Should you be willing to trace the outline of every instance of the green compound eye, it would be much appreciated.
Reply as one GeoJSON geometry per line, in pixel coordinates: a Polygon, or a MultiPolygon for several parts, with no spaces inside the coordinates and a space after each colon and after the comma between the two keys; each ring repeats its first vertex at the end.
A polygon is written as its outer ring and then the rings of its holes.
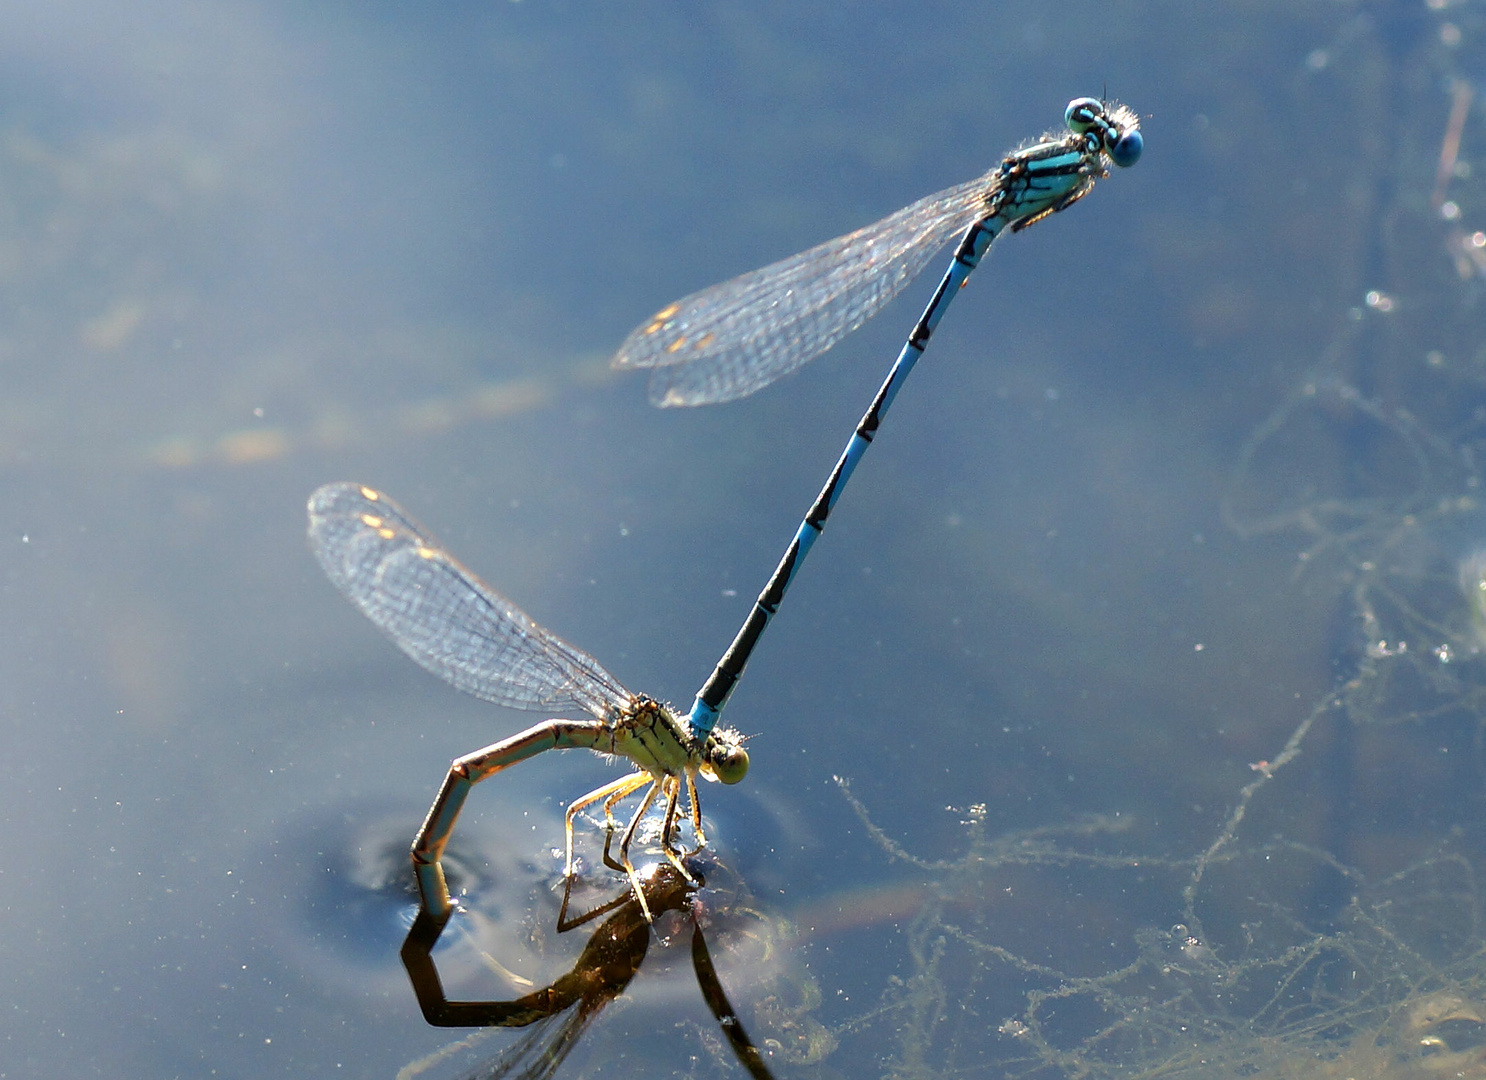
{"type": "Polygon", "coordinates": [[[740,782],[747,774],[750,762],[748,753],[739,745],[718,747],[709,758],[709,762],[715,775],[720,782],[730,785],[740,782]]]}
{"type": "Polygon", "coordinates": [[[1102,103],[1097,99],[1085,97],[1070,101],[1065,111],[1065,124],[1073,133],[1082,134],[1097,126],[1104,120],[1105,113],[1102,103]]]}

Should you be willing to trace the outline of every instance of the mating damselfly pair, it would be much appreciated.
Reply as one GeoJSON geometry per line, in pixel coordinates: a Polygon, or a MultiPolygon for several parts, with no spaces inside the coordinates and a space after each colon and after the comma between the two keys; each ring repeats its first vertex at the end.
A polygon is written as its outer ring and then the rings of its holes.
{"type": "Polygon", "coordinates": [[[640,823],[658,798],[665,803],[660,848],[684,876],[675,838],[683,793],[697,846],[706,844],[695,785],[696,777],[737,784],[750,767],[741,734],[716,723],[754,648],[900,389],[955,294],[1001,231],[1020,231],[1083,198],[1113,165],[1128,167],[1138,161],[1143,145],[1137,116],[1125,106],[1080,97],[1065,110],[1066,134],[1050,134],[1015,151],[984,176],[922,199],[872,225],[668,305],[630,334],[613,359],[618,368],[651,368],[650,400],[661,406],[719,403],[750,395],[824,352],[879,311],[920,273],[935,252],[960,234],[950,266],[747,618],[685,716],[657,700],[630,692],[591,657],[544,629],[458,562],[386,495],[360,484],[338,483],[319,488],[309,500],[310,536],[315,553],[333,583],[419,664],[465,692],[506,707],[585,716],[589,719],[552,719],[456,760],[413,843],[412,857],[425,911],[442,927],[454,909],[440,861],[472,785],[520,761],[552,748],[585,748],[628,759],[635,771],[572,802],[566,814],[567,873],[571,875],[573,819],[584,808],[600,802],[611,831],[618,802],[646,789],[619,842],[620,861],[643,908],[644,892],[629,853],[640,823]]]}

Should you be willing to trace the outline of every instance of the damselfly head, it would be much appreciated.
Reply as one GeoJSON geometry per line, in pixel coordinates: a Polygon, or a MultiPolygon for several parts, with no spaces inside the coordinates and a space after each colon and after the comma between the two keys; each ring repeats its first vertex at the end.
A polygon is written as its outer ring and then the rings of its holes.
{"type": "Polygon", "coordinates": [[[743,737],[736,729],[718,728],[709,734],[703,750],[703,764],[701,769],[702,775],[729,785],[739,783],[746,775],[749,768],[749,755],[742,745],[743,737]]]}
{"type": "Polygon", "coordinates": [[[1069,129],[1076,134],[1093,134],[1099,141],[1102,150],[1117,167],[1130,167],[1138,161],[1143,150],[1143,140],[1137,115],[1129,108],[1092,98],[1079,98],[1070,102],[1065,112],[1065,121],[1069,129]]]}

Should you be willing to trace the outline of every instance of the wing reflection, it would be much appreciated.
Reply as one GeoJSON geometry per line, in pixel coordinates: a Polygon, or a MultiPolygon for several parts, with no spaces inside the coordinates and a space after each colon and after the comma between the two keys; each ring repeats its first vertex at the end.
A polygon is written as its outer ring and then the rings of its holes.
{"type": "MultiPolygon", "coordinates": [[[[613,899],[572,919],[566,918],[570,892],[566,887],[557,932],[566,933],[606,916],[593,931],[574,966],[546,987],[506,1001],[452,1001],[447,998],[431,952],[446,923],[421,908],[400,952],[427,1023],[444,1027],[532,1027],[520,1040],[466,1076],[485,1078],[519,1077],[526,1080],[552,1077],[600,1012],[624,992],[646,958],[653,930],[628,882],[613,899]]],[[[689,881],[669,863],[658,864],[642,882],[646,902],[655,919],[674,911],[692,923],[691,960],[701,994],[736,1057],[755,1080],[773,1077],[721,985],[703,930],[708,918],[697,892],[703,883],[703,862],[692,858],[686,865],[696,882],[689,881]]]]}

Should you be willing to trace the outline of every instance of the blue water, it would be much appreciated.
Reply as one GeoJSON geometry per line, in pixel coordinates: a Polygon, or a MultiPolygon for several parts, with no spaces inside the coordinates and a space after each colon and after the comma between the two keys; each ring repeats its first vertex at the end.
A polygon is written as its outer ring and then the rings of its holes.
{"type": "MultiPolygon", "coordinates": [[[[702,792],[719,849],[751,889],[759,918],[800,924],[784,962],[839,1045],[806,1075],[1002,1074],[1027,989],[951,936],[945,1027],[933,1027],[893,979],[931,983],[923,952],[952,924],[1066,974],[1114,971],[1185,916],[1181,887],[1248,784],[1327,695],[1365,668],[1364,613],[1420,656],[1453,641],[1454,665],[1387,682],[1260,792],[1235,842],[1306,841],[1373,880],[1422,857],[1481,811],[1471,623],[1452,568],[1468,552],[1477,484],[1479,281],[1468,247],[1486,206],[1469,166],[1486,140],[1478,104],[1467,115],[1447,220],[1430,201],[1455,79],[1479,70],[1486,20],[1478,3],[597,5],[104,4],[5,5],[0,114],[0,806],[0,1077],[391,1075],[450,1039],[423,1024],[396,957],[406,904],[348,867],[414,831],[450,760],[533,720],[465,698],[416,669],[332,590],[304,545],[304,499],[321,482],[359,479],[391,493],[485,579],[636,690],[688,705],[766,578],[932,286],[928,281],[810,368],[745,401],[712,409],[650,410],[642,378],[611,374],[606,356],[635,324],[668,300],[842,233],[989,168],[1008,147],[1058,124],[1069,98],[1106,91],[1142,113],[1147,155],[1068,212],[1000,242],[944,324],[732,698],[727,719],[752,737],[747,783],[702,792]],[[1182,864],[1139,884],[1042,861],[1005,879],[895,861],[842,798],[836,774],[895,842],[926,860],[958,860],[976,839],[1100,818],[1122,824],[1099,849],[1182,864]]],[[[471,883],[518,882],[489,909],[510,926],[549,875],[562,804],[614,775],[592,755],[566,754],[504,774],[469,803],[471,883]]],[[[630,1009],[602,1016],[569,1063],[570,1075],[713,1075],[708,1018],[679,958],[630,1009]]],[[[1346,896],[1310,868],[1262,888],[1317,933],[1334,933],[1346,896]]],[[[1233,962],[1241,917],[1214,900],[1212,948],[1233,962]]]]}

